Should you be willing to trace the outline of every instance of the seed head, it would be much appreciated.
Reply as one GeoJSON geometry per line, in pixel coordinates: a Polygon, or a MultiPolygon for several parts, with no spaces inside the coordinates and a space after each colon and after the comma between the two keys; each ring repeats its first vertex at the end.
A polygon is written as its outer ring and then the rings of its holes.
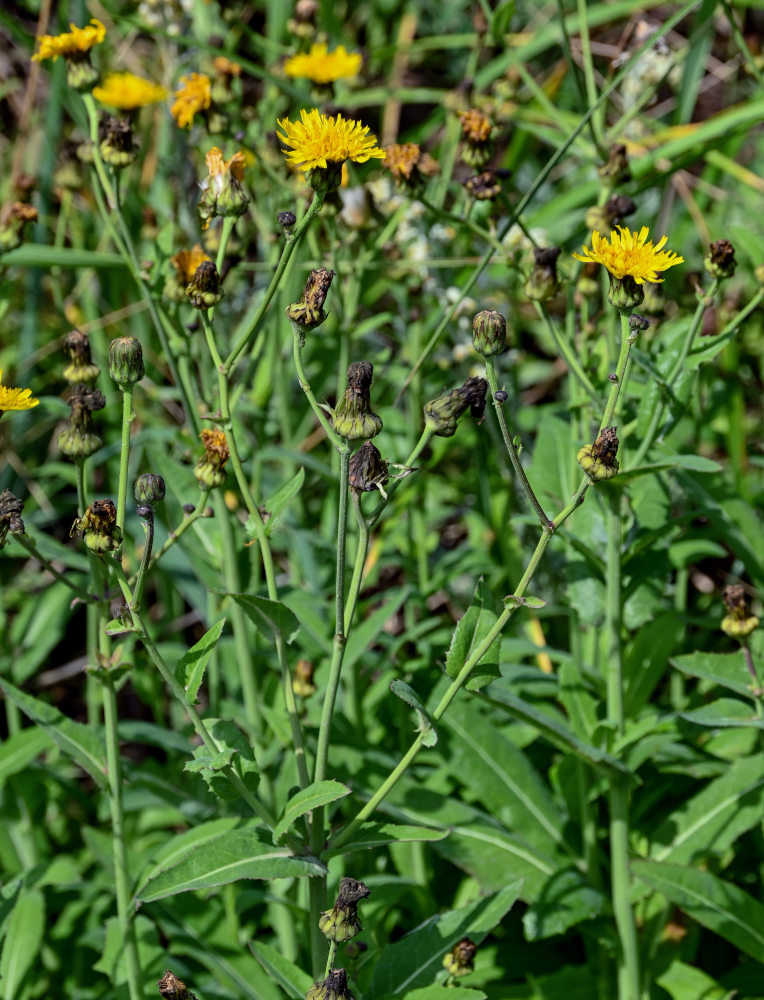
{"type": "Polygon", "coordinates": [[[619,464],[616,458],[619,442],[615,427],[605,427],[600,433],[594,444],[584,446],[579,451],[577,455],[578,462],[592,483],[610,479],[616,475],[619,469],[619,464]]]}

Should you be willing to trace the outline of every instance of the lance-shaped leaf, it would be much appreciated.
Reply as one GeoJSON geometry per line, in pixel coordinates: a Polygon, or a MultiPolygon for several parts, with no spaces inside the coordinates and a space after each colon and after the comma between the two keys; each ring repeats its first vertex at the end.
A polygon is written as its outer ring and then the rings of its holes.
{"type": "Polygon", "coordinates": [[[258,630],[264,637],[273,642],[279,637],[288,643],[292,642],[300,628],[300,624],[296,615],[283,603],[245,594],[230,594],[242,608],[258,630]]]}
{"type": "Polygon", "coordinates": [[[273,830],[273,843],[279,843],[298,818],[315,809],[330,803],[350,794],[350,787],[333,780],[327,780],[314,783],[299,791],[287,802],[282,816],[273,830]]]}
{"type": "MultiPolygon", "coordinates": [[[[477,584],[472,603],[455,628],[446,657],[446,672],[450,678],[455,679],[458,675],[466,662],[482,644],[496,623],[499,612],[497,603],[481,578],[477,584]]],[[[499,634],[471,672],[466,687],[470,690],[478,690],[500,675],[499,664],[501,637],[499,634]]]]}
{"type": "Polygon", "coordinates": [[[190,702],[194,703],[208,663],[222,632],[226,619],[223,618],[212,626],[199,641],[184,654],[178,662],[175,669],[175,676],[178,681],[185,689],[190,702]]]}
{"type": "Polygon", "coordinates": [[[404,682],[396,679],[391,684],[391,689],[393,693],[416,711],[418,719],[417,731],[422,735],[422,744],[427,747],[432,747],[437,744],[438,736],[432,719],[412,688],[404,682]]]}

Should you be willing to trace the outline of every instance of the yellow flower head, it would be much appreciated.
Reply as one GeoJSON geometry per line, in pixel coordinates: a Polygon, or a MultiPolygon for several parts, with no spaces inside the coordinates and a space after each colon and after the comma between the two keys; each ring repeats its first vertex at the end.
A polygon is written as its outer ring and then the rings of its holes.
{"type": "MultiPolygon", "coordinates": [[[[229,174],[239,183],[243,180],[246,161],[245,155],[241,151],[237,152],[226,162],[221,151],[218,147],[213,147],[206,155],[205,159],[210,179],[223,178],[229,174]]],[[[213,183],[220,186],[220,180],[213,183]]]]}
{"type": "MultiPolygon", "coordinates": [[[[38,405],[40,400],[31,396],[31,389],[13,388],[0,385],[0,413],[13,410],[28,410],[38,405]]],[[[0,370],[0,383],[2,380],[2,370],[0,370]]]]}
{"type": "Polygon", "coordinates": [[[624,227],[618,227],[618,231],[611,229],[610,242],[595,230],[592,235],[592,250],[584,245],[582,254],[574,253],[574,258],[585,263],[593,262],[603,264],[611,275],[619,280],[630,276],[636,284],[641,285],[646,281],[653,283],[664,280],[657,274],[673,266],[684,262],[684,258],[671,251],[662,250],[668,239],[664,235],[654,247],[652,241],[646,241],[649,234],[648,227],[643,227],[638,234],[624,227]]]}
{"type": "Polygon", "coordinates": [[[164,100],[167,96],[167,91],[161,86],[129,72],[112,72],[107,75],[102,84],[93,89],[92,94],[100,103],[122,111],[131,111],[164,100]]]}
{"type": "Polygon", "coordinates": [[[205,253],[200,244],[197,244],[190,250],[183,249],[171,257],[170,260],[177,274],[178,278],[182,283],[187,284],[191,281],[198,268],[204,262],[212,259],[205,253]]]}
{"type": "Polygon", "coordinates": [[[319,85],[327,85],[339,79],[354,77],[359,73],[362,63],[361,53],[348,53],[344,46],[340,46],[330,54],[326,43],[314,43],[308,53],[297,54],[284,62],[285,75],[296,78],[306,78],[319,85]]]}
{"type": "Polygon", "coordinates": [[[99,20],[93,18],[89,24],[83,28],[78,28],[70,22],[70,31],[56,36],[46,35],[39,37],[40,47],[38,52],[32,56],[33,61],[41,61],[45,59],[56,59],[60,56],[76,56],[86,52],[95,45],[104,41],[106,28],[99,20]]]}
{"type": "Polygon", "coordinates": [[[302,109],[300,113],[301,121],[294,123],[285,118],[277,122],[284,134],[278,133],[281,140],[292,149],[281,150],[286,154],[288,162],[305,172],[317,168],[325,169],[331,165],[339,166],[347,160],[363,163],[372,158],[385,159],[385,151],[376,145],[376,137],[369,133],[369,128],[356,121],[343,118],[341,114],[334,116],[325,116],[316,109],[309,111],[302,109]]]}
{"type": "Polygon", "coordinates": [[[191,128],[195,114],[209,108],[211,104],[211,85],[210,78],[204,74],[192,73],[180,79],[180,88],[175,91],[175,101],[171,108],[171,113],[180,128],[191,128]]]}

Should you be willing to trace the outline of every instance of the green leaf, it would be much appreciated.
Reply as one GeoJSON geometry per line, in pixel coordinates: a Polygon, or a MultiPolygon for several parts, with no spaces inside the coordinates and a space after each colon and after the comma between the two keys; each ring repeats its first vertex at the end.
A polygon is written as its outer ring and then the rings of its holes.
{"type": "Polygon", "coordinates": [[[42,728],[30,727],[19,731],[8,737],[0,746],[0,788],[8,777],[22,771],[43,752],[51,747],[51,738],[42,728]]]}
{"type": "Polygon", "coordinates": [[[526,940],[531,941],[540,940],[564,933],[570,927],[600,915],[608,903],[603,893],[591,886],[582,874],[577,869],[569,868],[554,873],[535,896],[523,917],[523,924],[526,940]]]}
{"type": "Polygon", "coordinates": [[[504,41],[504,36],[509,29],[509,24],[515,12],[515,0],[503,0],[497,7],[492,16],[490,30],[494,41],[496,45],[502,45],[504,41]]]}
{"type": "Polygon", "coordinates": [[[438,736],[432,719],[412,688],[403,681],[396,679],[390,685],[391,691],[398,697],[415,710],[418,718],[418,725],[417,730],[422,736],[422,744],[426,747],[432,747],[437,744],[438,736]]]}
{"type": "Polygon", "coordinates": [[[3,1000],[18,1000],[27,993],[27,989],[30,985],[30,972],[37,969],[45,924],[45,901],[42,892],[36,889],[23,889],[19,894],[8,922],[0,963],[0,986],[3,1000]]]}
{"type": "Polygon", "coordinates": [[[107,782],[106,750],[99,728],[69,719],[55,708],[22,691],[5,679],[0,679],[0,687],[5,693],[26,715],[49,735],[64,753],[87,772],[100,786],[105,787],[107,782]]]}
{"type": "MultiPolygon", "coordinates": [[[[446,657],[446,671],[448,676],[453,679],[457,677],[465,663],[483,642],[496,623],[499,614],[497,603],[481,578],[477,583],[472,603],[455,628],[446,657]]],[[[466,684],[468,690],[478,690],[500,675],[499,666],[501,639],[499,635],[473,669],[466,684]]]]}
{"type": "Polygon", "coordinates": [[[449,986],[441,985],[433,985],[408,991],[404,994],[393,994],[379,1000],[485,1000],[486,994],[481,990],[453,984],[449,986]]]}
{"type": "MultiPolygon", "coordinates": [[[[291,499],[301,491],[305,477],[305,469],[301,467],[295,475],[264,503],[265,509],[269,516],[265,523],[265,533],[269,538],[279,523],[280,517],[291,499]]],[[[250,535],[256,534],[251,523],[251,518],[247,519],[246,528],[250,535]]]]}
{"type": "Polygon", "coordinates": [[[152,878],[179,861],[194,848],[214,840],[226,831],[242,826],[242,821],[237,817],[232,816],[208,821],[170,838],[153,854],[153,862],[148,868],[140,881],[135,895],[139,896],[144,885],[152,878]]]}
{"type": "Polygon", "coordinates": [[[626,468],[619,473],[618,481],[624,481],[641,476],[675,468],[702,473],[712,473],[721,471],[722,467],[714,460],[695,454],[664,455],[660,461],[637,467],[626,468]]]}
{"type": "Polygon", "coordinates": [[[60,247],[30,243],[25,243],[13,250],[3,254],[3,265],[13,264],[24,267],[51,267],[60,266],[67,269],[85,267],[102,268],[125,268],[127,264],[120,254],[86,250],[70,247],[60,247]]]}
{"type": "Polygon", "coordinates": [[[282,816],[273,830],[273,841],[275,845],[280,842],[297,819],[311,811],[348,795],[351,791],[349,787],[333,780],[326,780],[313,783],[300,791],[289,800],[284,809],[282,816]]]}
{"type": "Polygon", "coordinates": [[[305,995],[314,985],[312,977],[287,959],[275,948],[264,942],[253,940],[250,944],[251,950],[262,966],[268,978],[276,982],[292,1000],[304,1000],[305,995]]]}
{"type": "Polygon", "coordinates": [[[666,971],[656,978],[656,983],[668,993],[672,1000],[729,1000],[730,992],[720,985],[703,971],[675,959],[666,971]]]}
{"type": "Polygon", "coordinates": [[[469,936],[478,946],[485,936],[493,930],[511,908],[518,897],[521,883],[515,882],[490,897],[483,897],[461,908],[437,915],[395,943],[386,947],[377,960],[367,992],[369,996],[404,993],[419,986],[428,986],[442,968],[443,957],[462,937],[469,936]]]}
{"type": "Polygon", "coordinates": [[[385,603],[371,613],[353,629],[348,640],[344,658],[344,669],[348,670],[363,656],[367,654],[385,625],[391,619],[398,609],[408,598],[412,591],[410,587],[399,588],[398,593],[393,593],[385,603]]]}
{"type": "Polygon", "coordinates": [[[623,670],[625,691],[624,696],[625,710],[628,717],[635,717],[648,700],[666,671],[668,656],[684,633],[685,623],[677,612],[671,611],[657,616],[654,620],[640,628],[624,659],[623,670]]]}
{"type": "Polygon", "coordinates": [[[636,860],[631,865],[634,874],[649,886],[678,906],[700,924],[720,936],[757,961],[764,962],[764,906],[737,886],[707,872],[670,864],[662,864],[654,861],[636,860]]]}
{"type": "Polygon", "coordinates": [[[717,653],[697,652],[690,654],[672,657],[670,663],[686,675],[705,679],[742,695],[751,695],[751,679],[746,667],[742,649],[732,653],[717,653]]]}
{"type": "Polygon", "coordinates": [[[185,763],[184,770],[201,775],[212,793],[224,801],[232,801],[237,798],[239,793],[232,787],[227,777],[221,773],[227,767],[233,767],[252,792],[256,790],[259,779],[259,769],[252,749],[241,731],[232,720],[206,719],[205,724],[217,749],[213,754],[203,743],[192,751],[194,759],[185,763]]]}
{"type": "Polygon", "coordinates": [[[287,643],[291,643],[300,629],[300,624],[296,615],[283,603],[245,594],[230,594],[243,609],[260,633],[266,638],[272,642],[280,637],[287,643]]]}
{"type": "Polygon", "coordinates": [[[295,857],[291,852],[260,841],[252,830],[231,830],[210,841],[193,847],[183,859],[146,882],[138,898],[138,902],[148,902],[179,893],[209,888],[245,879],[264,879],[319,876],[326,874],[326,868],[314,857],[295,857]]]}
{"type": "Polygon", "coordinates": [[[328,859],[361,850],[369,850],[394,843],[439,841],[444,839],[448,834],[448,829],[437,830],[424,827],[375,822],[363,824],[352,836],[350,840],[343,843],[338,848],[333,848],[331,839],[327,849],[323,853],[323,857],[328,859]]]}
{"type": "Polygon", "coordinates": [[[503,600],[504,605],[507,607],[538,609],[545,607],[547,603],[544,599],[538,597],[530,596],[506,595],[503,600]]]}
{"type": "Polygon", "coordinates": [[[764,722],[758,714],[752,704],[736,698],[721,698],[709,704],[693,710],[678,713],[679,717],[700,726],[715,728],[742,727],[752,726],[757,728],[764,729],[764,722]]]}
{"type": "Polygon", "coordinates": [[[197,701],[197,694],[200,686],[209,660],[221,635],[226,619],[223,618],[209,628],[199,641],[185,653],[177,663],[175,670],[175,676],[179,683],[183,685],[189,698],[189,702],[193,704],[197,701]]]}

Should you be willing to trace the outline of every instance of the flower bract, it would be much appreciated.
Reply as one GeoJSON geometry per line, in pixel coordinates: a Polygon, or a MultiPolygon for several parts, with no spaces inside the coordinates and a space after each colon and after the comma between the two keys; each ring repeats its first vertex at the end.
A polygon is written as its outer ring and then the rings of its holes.
{"type": "Polygon", "coordinates": [[[362,57],[360,53],[348,53],[343,45],[329,53],[327,43],[314,43],[308,53],[300,53],[286,60],[284,64],[284,71],[290,77],[310,79],[315,84],[324,85],[332,83],[339,79],[357,76],[362,64],[362,57]]]}
{"type": "Polygon", "coordinates": [[[581,254],[573,253],[574,258],[585,263],[593,262],[603,264],[611,275],[618,279],[630,277],[638,284],[659,282],[664,280],[658,275],[670,267],[684,262],[684,258],[671,251],[662,250],[668,239],[664,235],[655,246],[648,238],[649,232],[648,227],[643,227],[638,234],[624,227],[618,227],[617,231],[611,229],[610,242],[595,230],[592,235],[592,250],[584,246],[581,254]]]}
{"type": "Polygon", "coordinates": [[[211,82],[209,77],[203,74],[192,73],[181,78],[179,89],[175,91],[175,100],[171,108],[171,113],[180,128],[191,128],[195,114],[208,109],[211,104],[211,82]]]}
{"type": "Polygon", "coordinates": [[[70,31],[55,36],[49,35],[39,36],[40,47],[38,52],[32,56],[33,61],[41,61],[45,59],[56,59],[60,56],[70,56],[86,52],[104,40],[106,31],[104,24],[94,17],[88,25],[80,29],[70,22],[70,31]]]}
{"type": "Polygon", "coordinates": [[[290,149],[283,149],[289,163],[304,171],[320,168],[325,169],[331,164],[341,164],[347,160],[363,163],[372,158],[385,159],[385,151],[376,145],[376,136],[370,134],[368,126],[363,126],[360,122],[344,118],[340,113],[335,116],[325,116],[316,109],[309,111],[302,109],[300,113],[301,121],[293,123],[286,118],[278,121],[278,127],[284,131],[278,136],[290,149]]]}
{"type": "Polygon", "coordinates": [[[167,92],[164,87],[126,71],[109,73],[105,78],[102,84],[93,89],[92,94],[100,103],[119,110],[126,111],[135,110],[150,104],[164,100],[167,96],[167,92]]]}
{"type": "MultiPolygon", "coordinates": [[[[32,397],[30,389],[8,387],[1,384],[0,385],[0,412],[15,410],[28,410],[38,405],[39,399],[32,397]]],[[[0,383],[2,382],[2,370],[0,370],[0,383]]]]}

